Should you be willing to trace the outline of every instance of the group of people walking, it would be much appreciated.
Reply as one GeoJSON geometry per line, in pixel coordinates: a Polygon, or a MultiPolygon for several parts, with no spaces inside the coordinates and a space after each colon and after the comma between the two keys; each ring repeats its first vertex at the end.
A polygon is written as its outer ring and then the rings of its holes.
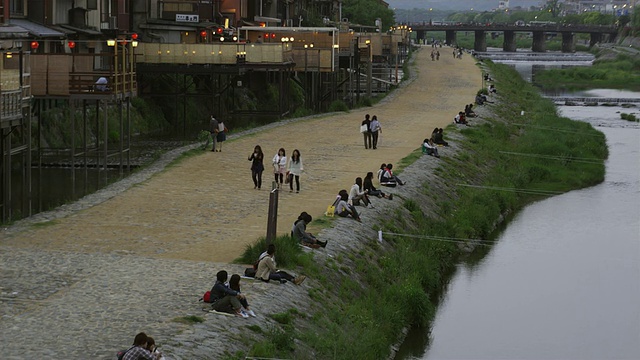
{"type": "MultiPolygon", "coordinates": [[[[300,152],[298,149],[294,149],[291,156],[287,158],[285,149],[281,147],[274,156],[272,160],[274,179],[278,188],[282,188],[285,182],[289,184],[290,192],[294,191],[293,184],[295,180],[295,190],[298,194],[300,190],[300,177],[304,169],[300,152]]],[[[249,155],[248,160],[252,162],[251,167],[252,180],[254,184],[254,189],[261,189],[262,183],[262,175],[265,169],[264,164],[264,154],[260,145],[256,145],[253,152],[249,155]]]]}
{"type": "Polygon", "coordinates": [[[377,149],[378,140],[379,136],[382,132],[381,125],[376,115],[371,116],[368,114],[366,114],[364,119],[361,124],[360,131],[363,135],[364,139],[364,143],[365,149],[377,149]]]}

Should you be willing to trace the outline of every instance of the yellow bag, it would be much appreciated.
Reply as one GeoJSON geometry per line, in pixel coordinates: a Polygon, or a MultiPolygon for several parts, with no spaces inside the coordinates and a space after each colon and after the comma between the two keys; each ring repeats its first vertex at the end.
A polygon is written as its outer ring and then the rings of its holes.
{"type": "Polygon", "coordinates": [[[325,216],[332,217],[334,217],[335,210],[335,206],[333,205],[329,205],[325,214],[325,216]]]}

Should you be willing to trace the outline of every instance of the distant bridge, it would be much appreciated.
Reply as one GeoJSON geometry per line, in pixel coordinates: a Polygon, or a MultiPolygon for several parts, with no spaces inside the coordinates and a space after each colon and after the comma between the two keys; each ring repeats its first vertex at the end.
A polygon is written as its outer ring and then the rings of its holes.
{"type": "Polygon", "coordinates": [[[492,33],[499,32],[504,34],[503,50],[509,52],[515,52],[517,47],[515,34],[519,32],[533,33],[533,37],[532,52],[545,52],[545,38],[546,34],[561,34],[562,38],[562,52],[570,53],[575,51],[575,33],[586,33],[590,34],[590,47],[600,42],[612,41],[617,34],[617,28],[614,26],[596,25],[580,25],[544,24],[528,26],[517,26],[513,24],[466,24],[468,23],[437,25],[426,23],[413,23],[409,25],[413,31],[417,33],[417,40],[426,39],[426,32],[443,31],[446,33],[446,40],[447,44],[457,44],[456,36],[457,32],[462,31],[468,32],[472,31],[475,33],[474,50],[478,52],[482,52],[486,51],[486,32],[492,33]]]}

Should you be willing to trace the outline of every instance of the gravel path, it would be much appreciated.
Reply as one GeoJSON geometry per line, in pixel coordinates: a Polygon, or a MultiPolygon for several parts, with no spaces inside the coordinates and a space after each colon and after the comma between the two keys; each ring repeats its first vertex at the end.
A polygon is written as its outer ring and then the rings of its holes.
{"type": "MultiPolygon", "coordinates": [[[[434,127],[446,127],[457,112],[470,102],[481,84],[480,71],[469,56],[459,60],[444,56],[437,62],[428,61],[430,48],[416,53],[414,74],[417,78],[374,107],[281,122],[231,136],[220,153],[204,152],[167,167],[179,154],[198,145],[187,146],[167,153],[158,162],[111,186],[76,202],[16,223],[0,231],[0,327],[3,359],[47,358],[83,359],[87,358],[112,359],[116,351],[130,344],[136,332],[145,331],[156,338],[171,359],[217,358],[221,347],[230,351],[247,348],[231,330],[242,324],[264,324],[270,321],[264,315],[293,307],[309,311],[308,289],[315,284],[311,278],[301,286],[268,284],[246,280],[243,288],[258,313],[258,318],[246,320],[204,313],[196,299],[212,284],[216,271],[242,272],[244,266],[228,263],[238,257],[246,246],[265,234],[269,184],[272,178],[268,163],[280,146],[286,148],[288,156],[295,147],[300,150],[304,164],[300,193],[281,192],[279,208],[279,233],[288,233],[292,222],[302,210],[319,218],[340,189],[348,189],[356,177],[378,169],[381,162],[396,162],[418,147],[434,127]],[[377,115],[384,127],[378,150],[365,150],[357,128],[366,113],[377,115]],[[265,150],[266,169],[262,191],[253,189],[247,157],[257,143],[265,150]],[[195,314],[207,320],[200,324],[183,324],[175,319],[195,314]]],[[[346,219],[337,219],[334,228],[319,233],[331,242],[326,250],[315,251],[319,260],[352,250],[358,245],[335,236],[346,219]]],[[[363,209],[362,236],[375,236],[370,224],[384,213],[384,206],[393,206],[399,202],[375,199],[376,210],[363,209]]],[[[404,192],[419,191],[420,166],[435,159],[424,157],[404,175],[416,180],[414,184],[390,190],[402,198],[404,192]]],[[[447,156],[448,148],[443,148],[440,155],[447,156]]]]}

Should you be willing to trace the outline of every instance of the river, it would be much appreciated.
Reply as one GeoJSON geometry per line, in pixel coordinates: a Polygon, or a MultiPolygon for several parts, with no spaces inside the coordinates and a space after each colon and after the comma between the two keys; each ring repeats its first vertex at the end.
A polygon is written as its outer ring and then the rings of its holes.
{"type": "MultiPolygon", "coordinates": [[[[559,106],[560,113],[575,120],[587,121],[606,135],[610,155],[606,163],[605,181],[597,186],[571,192],[531,204],[515,216],[497,237],[497,243],[480,257],[459,264],[448,286],[444,291],[434,323],[429,331],[413,329],[398,353],[397,359],[640,359],[640,124],[620,119],[620,112],[639,114],[638,108],[626,109],[619,107],[575,107],[559,106]]],[[[613,92],[608,90],[593,90],[586,95],[607,97],[613,92]]],[[[640,93],[616,92],[616,97],[640,97],[640,93]]]]}

